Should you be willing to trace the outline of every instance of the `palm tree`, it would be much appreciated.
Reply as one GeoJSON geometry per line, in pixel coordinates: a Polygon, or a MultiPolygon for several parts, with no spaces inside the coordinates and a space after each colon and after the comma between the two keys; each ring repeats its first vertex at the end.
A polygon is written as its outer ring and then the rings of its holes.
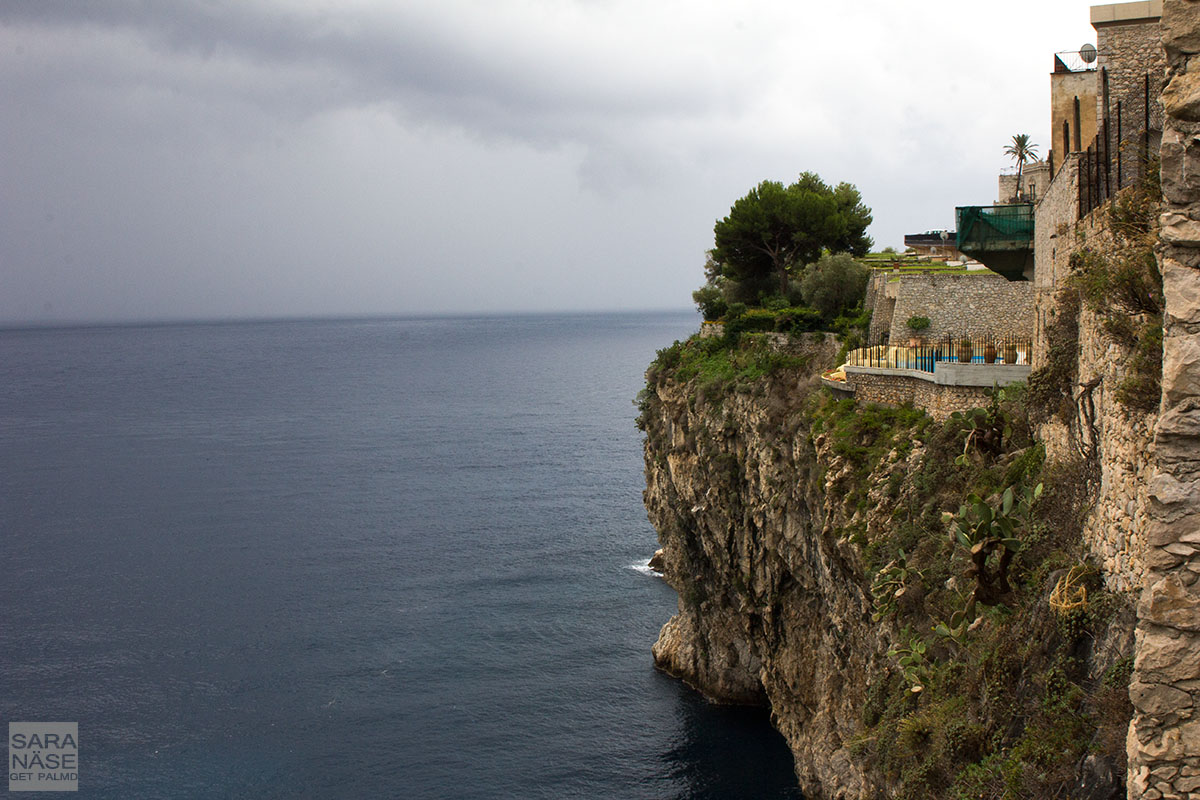
{"type": "Polygon", "coordinates": [[[1022,180],[1023,166],[1028,161],[1036,161],[1038,157],[1036,144],[1033,144],[1027,134],[1019,134],[1012,137],[1012,143],[1004,147],[1004,154],[1013,158],[1017,166],[1016,192],[1018,199],[1023,195],[1022,180]]]}

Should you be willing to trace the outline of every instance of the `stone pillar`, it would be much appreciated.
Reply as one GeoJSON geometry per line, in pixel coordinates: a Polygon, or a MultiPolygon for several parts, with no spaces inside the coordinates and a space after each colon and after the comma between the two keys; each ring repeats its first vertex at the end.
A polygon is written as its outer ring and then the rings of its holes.
{"type": "Polygon", "coordinates": [[[1161,155],[1164,202],[1159,255],[1165,294],[1163,373],[1160,416],[1155,431],[1156,474],[1150,485],[1151,517],[1147,534],[1146,579],[1139,603],[1134,672],[1129,692],[1135,709],[1128,737],[1128,797],[1148,800],[1200,797],[1200,0],[1163,0],[1162,35],[1167,61],[1167,84],[1162,96],[1165,118],[1161,155]]]}

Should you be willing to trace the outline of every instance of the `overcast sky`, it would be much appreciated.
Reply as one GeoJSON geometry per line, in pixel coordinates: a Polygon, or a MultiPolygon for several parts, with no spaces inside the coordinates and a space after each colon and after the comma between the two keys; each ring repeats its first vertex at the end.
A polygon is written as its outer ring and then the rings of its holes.
{"type": "Polygon", "coordinates": [[[1086,3],[1058,0],[963,1],[697,0],[2,0],[0,18],[0,323],[142,319],[673,308],[689,307],[716,219],[760,179],[792,180],[804,170],[857,185],[873,210],[876,247],[901,246],[904,233],[952,227],[954,205],[994,202],[1004,143],[1015,133],[1029,133],[1044,151],[1048,143],[1051,54],[1095,40],[1086,3]]]}

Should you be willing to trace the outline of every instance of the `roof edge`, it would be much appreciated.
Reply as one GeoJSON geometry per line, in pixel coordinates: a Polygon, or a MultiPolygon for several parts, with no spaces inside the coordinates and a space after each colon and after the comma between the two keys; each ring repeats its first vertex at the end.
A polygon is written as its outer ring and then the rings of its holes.
{"type": "Polygon", "coordinates": [[[1162,14],[1162,0],[1139,0],[1135,2],[1127,2],[1093,6],[1090,9],[1090,21],[1094,27],[1110,24],[1140,21],[1150,21],[1160,18],[1162,14]]]}

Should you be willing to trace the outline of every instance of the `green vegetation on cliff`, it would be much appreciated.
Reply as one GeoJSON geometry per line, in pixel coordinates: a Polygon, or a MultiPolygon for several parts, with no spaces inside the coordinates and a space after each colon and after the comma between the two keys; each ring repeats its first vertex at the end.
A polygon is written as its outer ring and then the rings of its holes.
{"type": "MultiPolygon", "coordinates": [[[[668,376],[677,381],[694,383],[696,397],[717,400],[730,391],[749,391],[762,377],[783,369],[798,369],[811,363],[811,353],[801,354],[778,350],[760,336],[735,336],[736,344],[731,344],[729,334],[723,337],[700,338],[694,337],[659,351],[656,359],[647,372],[647,379],[651,384],[668,376]]],[[[638,425],[644,431],[646,406],[652,394],[649,388],[638,396],[639,412],[638,425]]]]}
{"type": "MultiPolygon", "coordinates": [[[[742,626],[765,664],[789,639],[814,636],[764,621],[793,619],[807,604],[827,602],[790,588],[807,582],[799,575],[772,578],[765,589],[755,558],[794,561],[772,520],[812,516],[809,538],[835,540],[848,557],[841,567],[864,600],[863,635],[844,644],[873,652],[829,657],[867,665],[863,672],[843,674],[840,692],[854,701],[859,715],[836,736],[868,783],[901,797],[1020,798],[1067,796],[1080,778],[1082,762],[1120,782],[1130,707],[1127,697],[1130,611],[1122,598],[1107,593],[1081,542],[1082,523],[1099,477],[1094,459],[1047,465],[1043,446],[1034,439],[1028,391],[1021,385],[997,393],[991,405],[938,423],[919,409],[861,405],[835,398],[815,383],[810,338],[794,334],[786,345],[736,331],[727,337],[695,338],[663,350],[649,370],[638,423],[647,433],[647,473],[670,453],[690,454],[712,484],[695,488],[697,495],[726,498],[728,522],[696,517],[697,509],[676,509],[682,527],[663,546],[683,547],[670,578],[693,616],[727,620],[750,608],[742,626]],[[767,556],[731,552],[729,574],[713,578],[716,556],[739,525],[765,525],[735,535],[770,538],[776,551],[767,556]],[[778,493],[763,510],[749,499],[765,491],[778,493]],[[672,398],[686,398],[686,408],[672,406],[672,398]],[[762,478],[768,456],[773,477],[762,478]]],[[[795,710],[782,707],[792,679],[764,691],[783,730],[797,741],[785,718],[825,714],[799,698],[795,710]]],[[[786,672],[786,665],[771,665],[763,674],[786,672]]]]}
{"type": "Polygon", "coordinates": [[[1094,467],[1082,462],[1046,467],[1042,446],[1033,440],[1021,389],[999,393],[989,408],[953,416],[941,427],[913,409],[855,408],[852,401],[814,400],[810,413],[813,436],[829,436],[832,451],[858,465],[841,490],[850,506],[864,509],[882,482],[889,507],[887,514],[850,513],[846,534],[862,549],[864,573],[875,591],[876,617],[891,639],[889,669],[869,677],[870,692],[853,751],[863,764],[879,770],[903,797],[1014,798],[1063,796],[1077,780],[1080,761],[1093,754],[1119,775],[1124,761],[1124,735],[1129,719],[1127,618],[1112,625],[1114,614],[1129,615],[1122,599],[1104,592],[1097,570],[1087,562],[1080,538],[1094,467]],[[962,535],[964,528],[986,524],[1013,538],[990,553],[962,535]],[[916,459],[888,457],[900,445],[922,449],[916,459]]]}

